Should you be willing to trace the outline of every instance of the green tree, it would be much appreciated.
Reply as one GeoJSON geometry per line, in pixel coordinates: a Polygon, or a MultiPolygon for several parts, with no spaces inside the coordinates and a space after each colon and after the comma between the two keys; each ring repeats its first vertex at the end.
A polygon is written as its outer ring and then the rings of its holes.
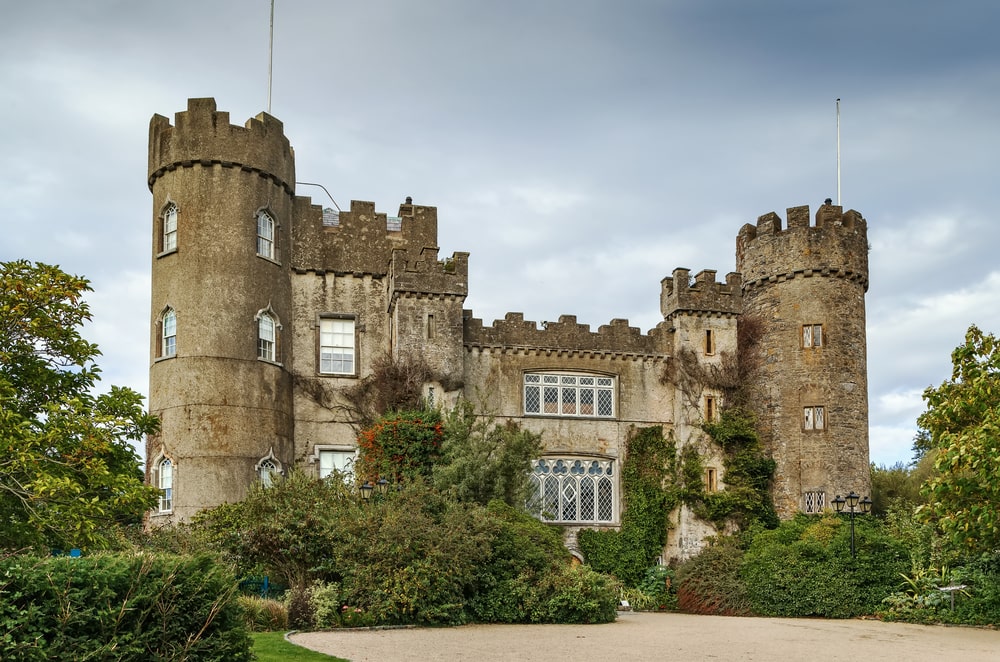
{"type": "Polygon", "coordinates": [[[918,424],[928,435],[930,449],[934,451],[935,473],[925,482],[922,491],[928,502],[918,507],[918,514],[926,521],[936,524],[950,542],[969,551],[991,551],[1000,547],[1000,344],[992,334],[986,334],[973,325],[967,331],[964,343],[952,352],[953,376],[936,388],[930,387],[923,393],[928,409],[918,419],[918,424]]]}
{"type": "Polygon", "coordinates": [[[107,394],[94,395],[100,372],[94,361],[100,351],[80,336],[81,325],[92,318],[83,294],[91,289],[86,279],[64,273],[58,267],[21,260],[0,263],[0,548],[106,546],[113,539],[116,524],[135,522],[155,503],[157,490],[143,485],[139,461],[132,444],[157,429],[158,420],[144,412],[141,395],[127,388],[112,387],[107,394]]]}
{"type": "Polygon", "coordinates": [[[523,507],[529,495],[529,479],[532,461],[541,454],[541,436],[521,428],[516,422],[497,423],[490,417],[476,416],[472,404],[463,401],[446,417],[441,460],[433,467],[433,482],[437,489],[450,492],[459,500],[475,502],[485,506],[493,500],[500,500],[511,506],[523,507]]]}

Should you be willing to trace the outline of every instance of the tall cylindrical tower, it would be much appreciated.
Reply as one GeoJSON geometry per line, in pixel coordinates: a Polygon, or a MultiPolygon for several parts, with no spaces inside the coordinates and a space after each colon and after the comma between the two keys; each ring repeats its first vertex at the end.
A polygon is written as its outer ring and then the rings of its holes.
{"type": "Polygon", "coordinates": [[[150,410],[161,418],[161,431],[147,440],[148,481],[163,490],[159,506],[153,513],[153,522],[182,521],[202,509],[242,498],[253,480],[291,465],[294,459],[291,379],[284,366],[291,364],[290,344],[291,290],[288,266],[295,178],[293,153],[279,120],[262,113],[242,127],[230,125],[228,113],[217,112],[214,99],[190,99],[187,111],[176,114],[174,126],[164,117],[155,114],[150,123],[148,183],[153,196],[153,219],[150,410]]]}
{"type": "Polygon", "coordinates": [[[864,295],[869,285],[867,223],[858,212],[826,203],[817,212],[814,225],[810,225],[808,206],[787,209],[789,227],[782,229],[782,220],[773,212],[759,218],[756,226],[744,225],[737,239],[737,268],[743,276],[743,319],[761,328],[759,367],[753,385],[761,433],[777,464],[774,496],[779,515],[787,517],[797,512],[819,512],[832,505],[833,496],[854,491],[870,495],[865,307],[864,295]]]}

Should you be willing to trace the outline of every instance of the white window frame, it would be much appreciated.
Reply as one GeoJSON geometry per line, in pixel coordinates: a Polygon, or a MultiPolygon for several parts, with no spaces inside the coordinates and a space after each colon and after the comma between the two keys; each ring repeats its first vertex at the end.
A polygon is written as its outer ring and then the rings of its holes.
{"type": "Polygon", "coordinates": [[[614,419],[616,415],[616,405],[615,398],[616,382],[615,378],[607,375],[584,373],[534,371],[523,373],[522,403],[525,416],[554,416],[561,417],[614,419]]]}
{"type": "Polygon", "coordinates": [[[572,525],[611,525],[617,523],[619,510],[616,461],[612,458],[593,456],[547,456],[532,462],[532,472],[529,477],[532,492],[529,498],[528,509],[544,522],[572,525]]]}
{"type": "Polygon", "coordinates": [[[276,260],[276,234],[277,224],[273,216],[267,211],[262,209],[258,211],[256,215],[257,227],[257,255],[270,260],[276,260]]]}
{"type": "Polygon", "coordinates": [[[315,446],[312,460],[317,464],[317,474],[320,479],[326,479],[336,471],[340,472],[346,482],[351,484],[354,480],[354,465],[358,456],[358,449],[341,446],[315,446]]]}
{"type": "Polygon", "coordinates": [[[356,319],[347,317],[320,317],[319,324],[319,351],[317,368],[320,375],[347,375],[352,376],[357,374],[356,332],[357,328],[356,319]]]}
{"type": "Polygon", "coordinates": [[[823,324],[807,324],[802,326],[802,334],[801,339],[803,348],[811,348],[822,347],[824,343],[823,324]]]}
{"type": "Polygon", "coordinates": [[[160,337],[159,358],[167,358],[175,356],[177,351],[176,340],[177,323],[176,312],[172,307],[167,307],[160,316],[160,337]]]}
{"type": "Polygon", "coordinates": [[[274,484],[275,476],[282,476],[284,473],[282,463],[275,457],[272,445],[268,454],[260,459],[255,466],[254,469],[257,474],[258,479],[265,488],[269,488],[274,484]]]}
{"type": "Polygon", "coordinates": [[[803,429],[807,431],[821,431],[827,429],[825,407],[821,405],[812,405],[803,408],[803,429]]]}
{"type": "Polygon", "coordinates": [[[280,332],[282,327],[277,317],[269,307],[258,312],[256,316],[257,324],[257,359],[277,363],[278,357],[280,332]]]}
{"type": "Polygon", "coordinates": [[[158,512],[163,514],[172,512],[173,498],[173,463],[170,458],[164,457],[157,462],[157,482],[160,493],[158,500],[158,512]]]}
{"type": "Polygon", "coordinates": [[[172,252],[177,250],[177,232],[178,208],[175,203],[171,202],[165,207],[161,217],[162,230],[161,239],[161,253],[165,253],[172,252]]]}

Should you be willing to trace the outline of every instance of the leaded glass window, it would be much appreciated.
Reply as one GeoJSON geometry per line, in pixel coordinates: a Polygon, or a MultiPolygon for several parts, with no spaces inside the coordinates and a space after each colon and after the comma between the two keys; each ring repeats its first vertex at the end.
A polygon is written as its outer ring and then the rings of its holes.
{"type": "Polygon", "coordinates": [[[614,493],[614,461],[606,459],[578,458],[549,458],[535,460],[530,478],[532,493],[527,506],[539,515],[542,520],[551,522],[593,524],[614,522],[617,508],[614,493]]]}
{"type": "Polygon", "coordinates": [[[821,513],[825,508],[825,491],[806,491],[804,494],[804,513],[821,513]]]}
{"type": "Polygon", "coordinates": [[[541,415],[575,417],[590,417],[613,418],[615,414],[614,407],[614,379],[610,377],[602,377],[586,375],[527,373],[524,376],[524,410],[526,415],[541,415]]]}

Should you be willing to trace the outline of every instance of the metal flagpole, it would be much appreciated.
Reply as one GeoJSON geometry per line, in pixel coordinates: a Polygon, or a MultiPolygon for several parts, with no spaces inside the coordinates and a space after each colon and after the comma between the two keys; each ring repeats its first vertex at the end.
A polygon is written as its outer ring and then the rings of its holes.
{"type": "Polygon", "coordinates": [[[271,0],[270,17],[269,50],[268,82],[267,105],[267,110],[268,114],[271,114],[272,73],[273,57],[273,36],[274,14],[274,0],[271,0]]]}
{"type": "Polygon", "coordinates": [[[837,131],[837,201],[837,205],[841,207],[841,164],[840,141],[840,98],[836,98],[836,105],[837,131]]]}

